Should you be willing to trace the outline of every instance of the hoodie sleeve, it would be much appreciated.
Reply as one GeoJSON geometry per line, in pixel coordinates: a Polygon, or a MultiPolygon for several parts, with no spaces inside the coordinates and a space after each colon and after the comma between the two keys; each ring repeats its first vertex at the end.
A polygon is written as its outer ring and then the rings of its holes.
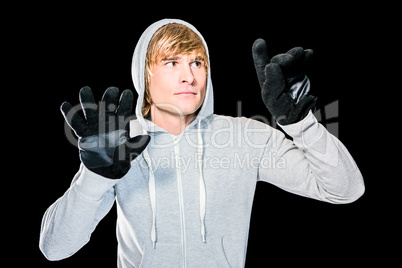
{"type": "Polygon", "coordinates": [[[259,180],[271,183],[287,191],[300,195],[336,204],[350,203],[358,199],[365,192],[364,184],[362,176],[356,164],[346,148],[337,138],[332,135],[319,123],[310,111],[307,117],[297,123],[284,126],[281,126],[284,131],[293,138],[293,141],[286,139],[283,133],[276,131],[270,137],[261,159],[259,169],[259,180]],[[263,165],[269,161],[270,165],[263,165]]]}
{"type": "Polygon", "coordinates": [[[81,164],[80,169],[75,176],[69,189],[53,204],[48,208],[43,217],[42,221],[39,247],[47,259],[52,260],[58,260],[66,258],[72,255],[88,242],[91,234],[99,222],[110,210],[114,203],[115,198],[114,187],[118,180],[113,180],[105,178],[94,173],[87,169],[81,164]]]}

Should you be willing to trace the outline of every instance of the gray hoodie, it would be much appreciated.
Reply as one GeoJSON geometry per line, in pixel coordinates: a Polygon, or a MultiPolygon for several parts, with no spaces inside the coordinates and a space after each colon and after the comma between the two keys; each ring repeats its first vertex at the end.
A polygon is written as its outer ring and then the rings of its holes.
{"type": "Polygon", "coordinates": [[[116,201],[117,209],[118,267],[243,267],[245,263],[250,218],[255,189],[257,181],[265,181],[292,193],[336,204],[350,203],[359,198],[364,192],[363,178],[353,159],[341,142],[333,136],[319,123],[311,112],[300,122],[282,127],[294,140],[287,139],[283,133],[263,123],[242,117],[236,118],[213,114],[213,88],[209,69],[205,100],[195,120],[176,137],[143,117],[141,111],[144,93],[144,77],[145,55],[149,41],[156,30],[166,24],[175,22],[186,25],[201,36],[193,26],[183,21],[166,19],[157,22],[148,27],[139,40],[134,53],[132,65],[132,75],[135,87],[139,95],[135,112],[137,119],[130,122],[130,136],[148,133],[151,137],[151,142],[143,153],[133,161],[130,171],[120,180],[111,180],[95,174],[82,165],[65,194],[49,207],[43,216],[40,240],[40,249],[49,260],[59,260],[71,256],[90,240],[90,236],[99,222],[109,211],[116,201]]]}

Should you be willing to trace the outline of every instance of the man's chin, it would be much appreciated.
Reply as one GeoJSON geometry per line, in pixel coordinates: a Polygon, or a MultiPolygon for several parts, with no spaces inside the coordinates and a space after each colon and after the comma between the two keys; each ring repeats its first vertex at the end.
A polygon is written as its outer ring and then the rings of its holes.
{"type": "Polygon", "coordinates": [[[156,104],[156,106],[158,109],[163,110],[170,113],[181,116],[187,116],[196,115],[198,112],[201,106],[195,105],[176,105],[167,103],[163,104],[159,103],[160,104],[156,104]]]}

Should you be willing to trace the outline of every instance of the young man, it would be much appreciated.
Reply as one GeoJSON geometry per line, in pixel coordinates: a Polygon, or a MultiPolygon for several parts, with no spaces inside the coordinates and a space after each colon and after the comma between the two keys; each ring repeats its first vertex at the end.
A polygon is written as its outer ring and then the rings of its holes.
{"type": "Polygon", "coordinates": [[[59,260],[70,256],[87,243],[97,224],[109,211],[116,200],[117,207],[118,267],[244,267],[250,216],[257,181],[265,181],[292,193],[328,202],[340,204],[353,202],[364,193],[364,184],[361,174],[346,148],[317,121],[311,111],[314,107],[315,98],[309,95],[309,81],[303,72],[313,52],[297,48],[268,60],[265,41],[258,39],[253,46],[253,55],[264,102],[271,113],[293,141],[286,139],[283,133],[255,120],[213,115],[213,92],[207,46],[199,32],[191,25],[183,21],[166,19],[154,23],[143,33],[135,49],[132,66],[133,81],[139,96],[135,111],[137,118],[128,124],[133,96],[130,91],[124,91],[120,98],[117,88],[108,88],[100,104],[96,105],[89,87],[80,90],[80,100],[84,111],[85,121],[70,104],[64,102],[61,108],[66,120],[78,136],[82,164],[68,191],[48,209],[43,218],[40,242],[41,251],[49,260],[59,260]]]}

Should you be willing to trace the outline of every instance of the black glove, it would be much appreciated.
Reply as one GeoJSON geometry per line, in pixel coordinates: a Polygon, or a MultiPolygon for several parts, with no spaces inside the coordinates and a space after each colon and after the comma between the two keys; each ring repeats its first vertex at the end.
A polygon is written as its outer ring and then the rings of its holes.
{"type": "Polygon", "coordinates": [[[307,115],[309,111],[315,109],[316,97],[308,94],[310,87],[310,82],[305,74],[314,52],[310,49],[306,50],[300,47],[296,47],[290,50],[286,53],[277,55],[269,61],[266,42],[262,39],[257,39],[254,43],[252,49],[252,53],[257,74],[262,91],[262,98],[269,111],[281,125],[285,125],[295,123],[301,120],[307,115]]]}
{"type": "Polygon", "coordinates": [[[139,155],[146,147],[150,140],[149,135],[140,135],[129,139],[129,119],[131,115],[133,99],[133,93],[129,90],[123,91],[119,100],[119,88],[111,87],[107,89],[98,105],[95,102],[91,89],[88,87],[83,87],[80,91],[80,101],[86,121],[78,113],[79,109],[75,108],[68,102],[64,102],[61,106],[61,110],[66,121],[78,137],[78,143],[81,162],[90,170],[102,176],[112,179],[118,179],[124,176],[129,170],[131,166],[131,161],[139,155]]]}

